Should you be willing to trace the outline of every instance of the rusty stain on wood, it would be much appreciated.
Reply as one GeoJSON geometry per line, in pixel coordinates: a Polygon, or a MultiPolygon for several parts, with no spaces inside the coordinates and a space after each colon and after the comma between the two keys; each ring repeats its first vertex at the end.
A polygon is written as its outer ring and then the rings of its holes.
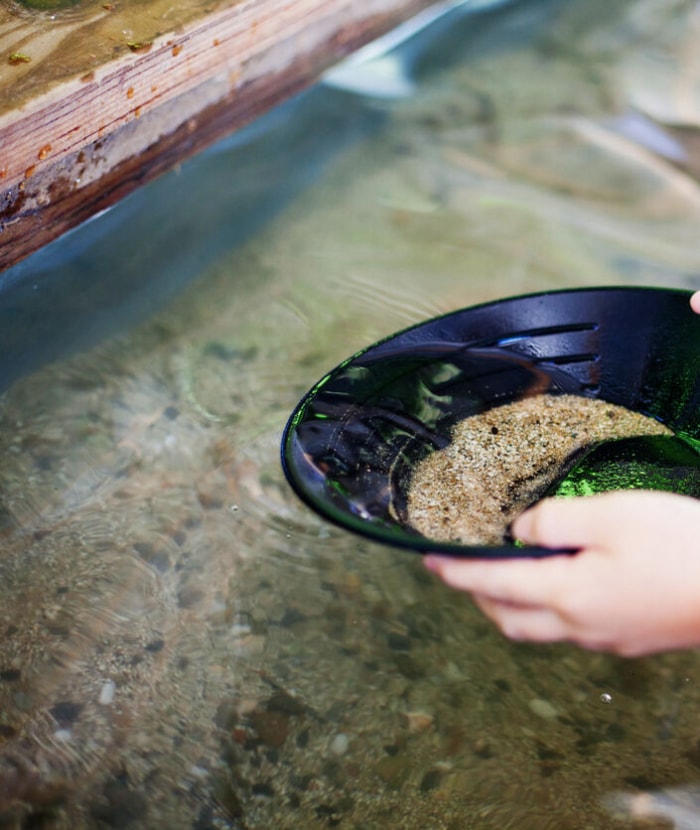
{"type": "Polygon", "coordinates": [[[431,3],[426,0],[289,0],[233,0],[203,4],[197,0],[171,14],[172,4],[153,0],[151,14],[143,14],[143,4],[130,0],[113,4],[90,4],[84,20],[74,11],[13,15],[0,10],[0,269],[10,265],[160,173],[313,82],[325,68],[431,3]],[[13,63],[12,55],[25,54],[31,60],[13,63]]]}

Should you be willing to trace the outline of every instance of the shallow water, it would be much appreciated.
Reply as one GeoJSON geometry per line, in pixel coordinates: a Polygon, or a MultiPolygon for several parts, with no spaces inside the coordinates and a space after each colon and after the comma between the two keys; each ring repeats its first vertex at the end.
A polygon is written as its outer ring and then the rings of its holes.
{"type": "Polygon", "coordinates": [[[624,661],[563,646],[539,647],[505,642],[463,596],[435,581],[411,554],[370,545],[327,525],[298,502],[282,478],[278,446],[285,420],[303,392],[338,361],[384,335],[429,316],[509,294],[570,286],[630,284],[700,287],[698,143],[700,69],[693,38],[699,19],[692,2],[639,0],[618,2],[517,3],[461,20],[436,39],[407,45],[403,59],[417,85],[409,99],[373,101],[318,87],[7,273],[0,301],[3,394],[0,398],[0,785],[1,821],[6,827],[267,828],[602,830],[635,825],[629,816],[660,815],[636,826],[700,828],[700,660],[695,652],[624,661]]]}

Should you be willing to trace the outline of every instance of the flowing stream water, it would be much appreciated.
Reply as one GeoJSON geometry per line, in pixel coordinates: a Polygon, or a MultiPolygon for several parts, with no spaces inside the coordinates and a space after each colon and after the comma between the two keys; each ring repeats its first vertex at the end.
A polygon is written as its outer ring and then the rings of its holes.
{"type": "Polygon", "coordinates": [[[173,828],[409,830],[608,830],[620,827],[700,829],[700,658],[694,651],[629,661],[561,645],[544,647],[507,642],[468,600],[431,577],[416,555],[371,545],[325,523],[294,498],[279,467],[279,441],[286,419],[302,394],[340,360],[387,334],[433,315],[503,296],[553,288],[618,284],[700,287],[700,49],[700,12],[690,0],[516,0],[497,7],[463,8],[376,65],[382,97],[320,84],[1,276],[0,312],[0,826],[10,828],[173,828]]]}

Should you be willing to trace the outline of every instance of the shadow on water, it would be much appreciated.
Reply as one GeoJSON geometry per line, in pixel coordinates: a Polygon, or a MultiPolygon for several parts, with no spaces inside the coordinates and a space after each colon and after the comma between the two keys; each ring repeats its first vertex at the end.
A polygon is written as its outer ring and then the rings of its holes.
{"type": "Polygon", "coordinates": [[[267,116],[139,191],[116,206],[4,274],[0,298],[0,388],[49,359],[87,347],[148,317],[201,273],[225,251],[248,239],[318,175],[330,158],[348,145],[375,130],[384,116],[358,100],[317,87],[278,108],[267,116]]]}

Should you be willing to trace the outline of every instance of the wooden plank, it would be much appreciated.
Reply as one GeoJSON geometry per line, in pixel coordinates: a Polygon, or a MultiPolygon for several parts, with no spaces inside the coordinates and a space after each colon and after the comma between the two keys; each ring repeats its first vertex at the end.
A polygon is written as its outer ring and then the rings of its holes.
{"type": "Polygon", "coordinates": [[[170,30],[161,33],[162,21],[154,4],[149,25],[134,26],[107,2],[82,22],[65,12],[53,30],[45,26],[53,14],[39,13],[41,26],[23,16],[19,23],[0,19],[0,269],[10,265],[145,182],[314,81],[331,64],[428,5],[426,0],[235,0],[204,12],[197,4],[186,7],[191,18],[182,23],[182,12],[170,30]],[[104,28],[121,34],[104,37],[104,28]]]}

